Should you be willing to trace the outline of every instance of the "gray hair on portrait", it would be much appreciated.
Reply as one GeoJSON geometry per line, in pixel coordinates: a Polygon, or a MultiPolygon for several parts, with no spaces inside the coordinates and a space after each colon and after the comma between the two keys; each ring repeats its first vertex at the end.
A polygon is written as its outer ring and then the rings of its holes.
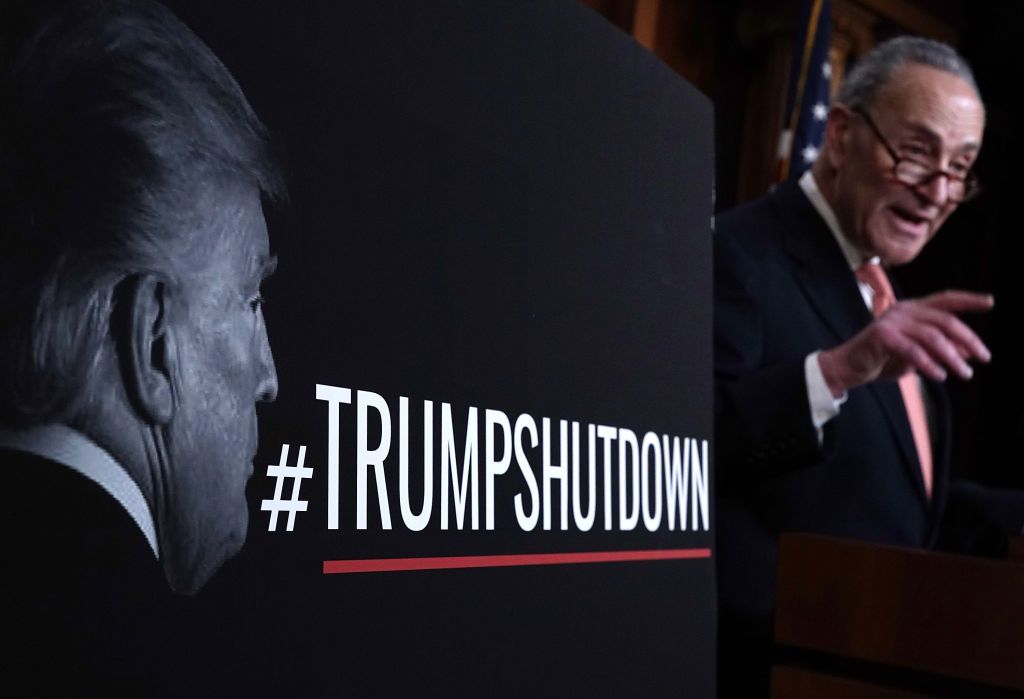
{"type": "Polygon", "coordinates": [[[232,76],[207,46],[168,10],[152,0],[73,0],[69,2],[8,2],[0,13],[2,59],[0,127],[0,422],[18,426],[55,422],[76,423],[91,396],[110,387],[95,385],[98,359],[115,321],[118,284],[136,274],[154,271],[176,282],[175,262],[181,252],[203,244],[193,239],[202,229],[186,218],[200,188],[232,185],[251,186],[274,200],[284,196],[283,183],[270,155],[264,129],[232,76]]]}
{"type": "Polygon", "coordinates": [[[972,70],[966,60],[949,45],[939,41],[920,37],[901,36],[883,42],[861,57],[845,77],[836,97],[836,102],[851,107],[865,108],[871,105],[879,89],[887,83],[899,69],[910,63],[929,66],[958,76],[971,86],[976,94],[980,95],[972,70]]]}

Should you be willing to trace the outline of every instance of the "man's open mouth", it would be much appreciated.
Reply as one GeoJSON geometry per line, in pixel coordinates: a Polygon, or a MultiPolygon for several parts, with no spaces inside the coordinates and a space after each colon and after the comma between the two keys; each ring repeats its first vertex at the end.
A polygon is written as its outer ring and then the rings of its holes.
{"type": "Polygon", "coordinates": [[[902,224],[901,227],[917,235],[923,235],[929,229],[932,219],[898,207],[892,207],[891,210],[898,222],[902,224]]]}

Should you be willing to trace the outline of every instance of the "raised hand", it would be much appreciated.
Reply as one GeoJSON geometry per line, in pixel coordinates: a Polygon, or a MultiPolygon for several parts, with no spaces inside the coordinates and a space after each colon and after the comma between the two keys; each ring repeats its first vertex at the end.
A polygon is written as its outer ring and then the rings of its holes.
{"type": "Polygon", "coordinates": [[[950,372],[963,379],[971,379],[973,372],[968,360],[988,362],[992,355],[979,337],[956,316],[961,313],[988,311],[994,306],[992,295],[956,290],[948,290],[922,298],[900,301],[850,340],[819,355],[822,372],[831,391],[838,397],[845,391],[876,380],[897,379],[908,371],[915,370],[934,380],[943,381],[950,372]]]}

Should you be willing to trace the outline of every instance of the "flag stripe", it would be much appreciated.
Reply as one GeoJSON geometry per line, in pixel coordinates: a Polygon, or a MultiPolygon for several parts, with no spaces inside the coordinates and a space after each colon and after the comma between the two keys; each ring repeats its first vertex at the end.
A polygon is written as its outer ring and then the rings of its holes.
{"type": "MultiPolygon", "coordinates": [[[[823,0],[813,0],[809,19],[806,24],[806,35],[801,60],[799,77],[791,111],[788,128],[790,133],[795,134],[803,101],[807,75],[816,37],[823,0]]],[[[781,176],[783,180],[788,177],[790,164],[793,156],[785,159],[783,163],[781,176]]]]}
{"type": "Polygon", "coordinates": [[[788,99],[786,105],[788,121],[780,137],[777,176],[779,182],[788,179],[797,179],[816,157],[823,140],[830,93],[829,55],[831,34],[831,8],[829,0],[803,0],[794,41],[788,99]],[[783,145],[789,146],[783,151],[783,145]]]}

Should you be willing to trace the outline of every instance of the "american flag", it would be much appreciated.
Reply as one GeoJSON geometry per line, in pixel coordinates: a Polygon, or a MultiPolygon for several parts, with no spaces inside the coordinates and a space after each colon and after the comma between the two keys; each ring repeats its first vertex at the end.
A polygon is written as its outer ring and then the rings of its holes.
{"type": "Polygon", "coordinates": [[[787,120],[779,142],[779,181],[798,178],[816,159],[823,140],[829,105],[831,70],[829,55],[831,32],[831,9],[829,0],[802,0],[795,39],[786,113],[787,120]]]}

